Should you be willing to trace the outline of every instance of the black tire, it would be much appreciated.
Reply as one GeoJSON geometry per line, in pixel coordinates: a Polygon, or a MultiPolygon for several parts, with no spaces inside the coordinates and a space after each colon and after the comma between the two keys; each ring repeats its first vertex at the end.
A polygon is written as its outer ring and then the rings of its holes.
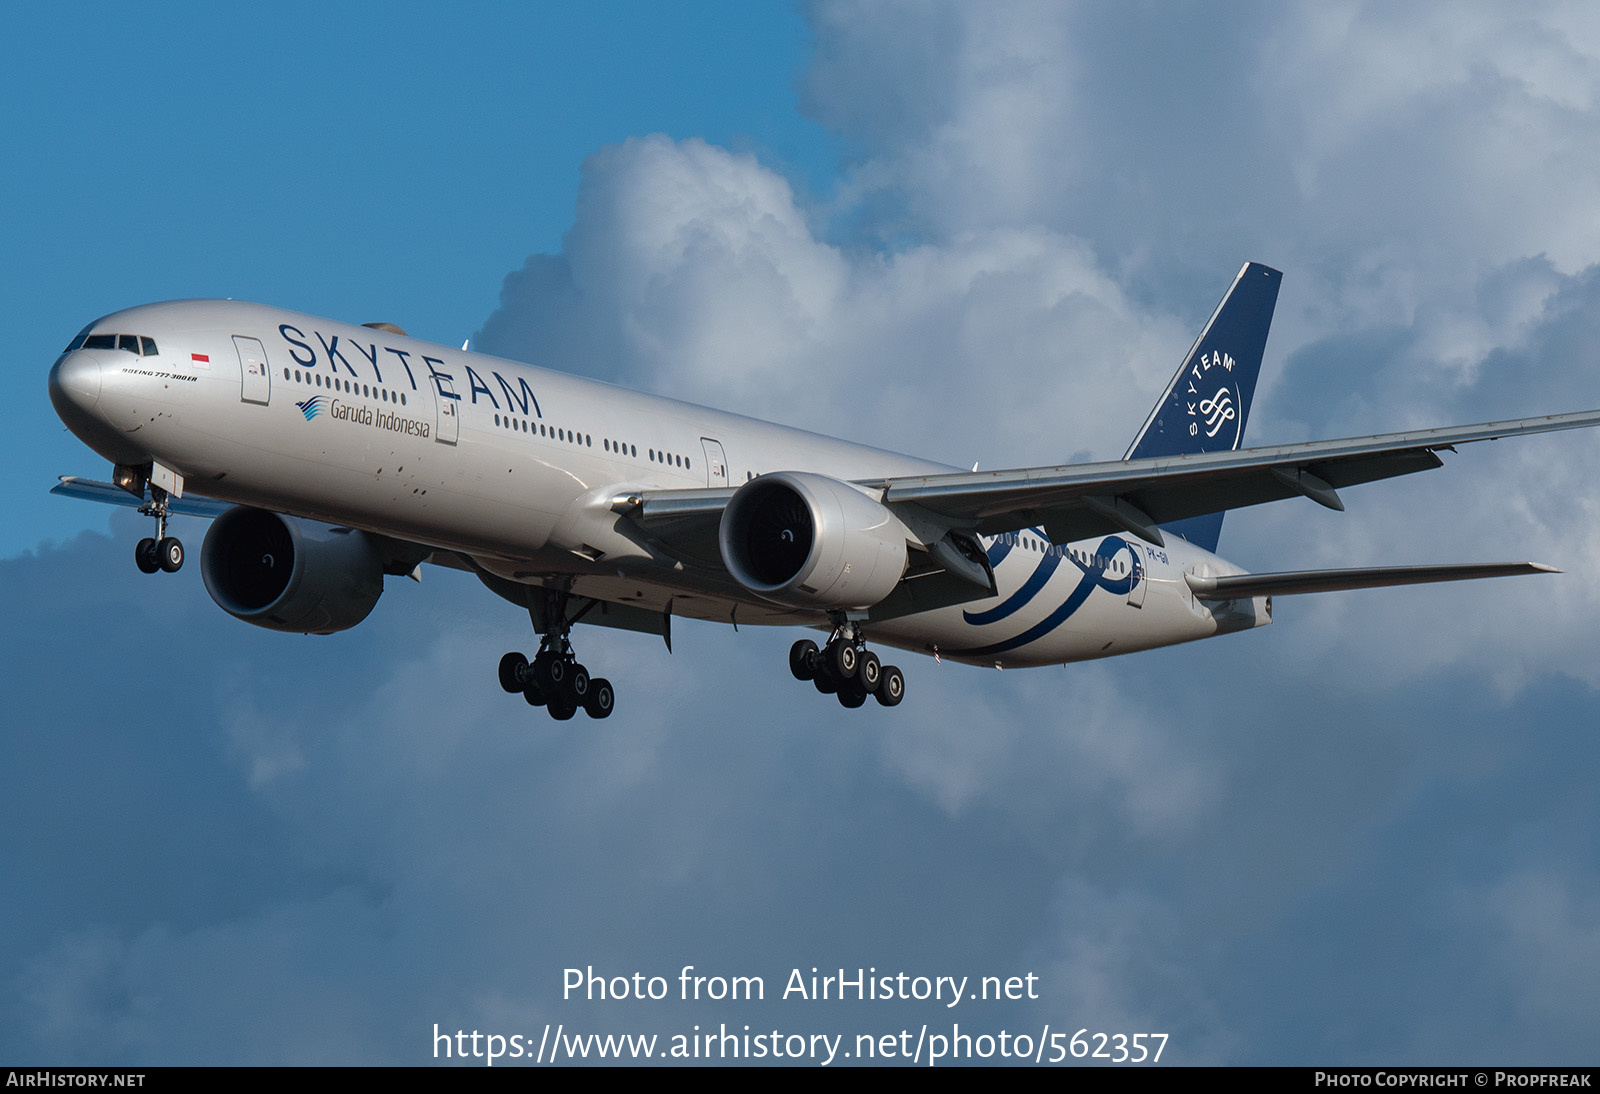
{"type": "Polygon", "coordinates": [[[141,572],[148,574],[156,573],[160,568],[157,553],[157,544],[154,538],[146,537],[139,541],[135,549],[135,559],[136,565],[141,572]]]}
{"type": "Polygon", "coordinates": [[[896,666],[882,666],[880,684],[875,696],[880,704],[886,707],[892,707],[898,705],[904,697],[905,689],[905,682],[903,674],[896,666]]]}
{"type": "Polygon", "coordinates": [[[549,703],[546,710],[554,720],[560,721],[569,720],[576,714],[577,706],[563,701],[549,703]]]}
{"type": "Polygon", "coordinates": [[[564,686],[569,670],[569,663],[557,655],[550,653],[539,653],[534,660],[534,678],[547,695],[559,694],[564,686]]]}
{"type": "Polygon", "coordinates": [[[827,671],[818,671],[813,680],[813,684],[818,692],[825,695],[837,693],[838,686],[827,671]]]}
{"type": "Polygon", "coordinates": [[[855,679],[859,666],[859,652],[851,642],[837,640],[829,644],[825,655],[829,671],[836,680],[842,683],[855,679]]]}
{"type": "Polygon", "coordinates": [[[571,663],[568,667],[567,677],[563,687],[563,695],[574,707],[583,706],[591,686],[591,679],[585,667],[577,663],[571,663]]]}
{"type": "Polygon", "coordinates": [[[789,663],[792,675],[799,681],[811,681],[817,675],[817,664],[818,646],[814,641],[807,639],[800,639],[792,645],[789,656],[789,663]]]}
{"type": "Polygon", "coordinates": [[[860,657],[857,670],[857,681],[865,693],[875,694],[881,684],[881,664],[877,656],[870,651],[863,651],[860,657]]]}
{"type": "Polygon", "coordinates": [[[610,682],[604,678],[595,678],[590,681],[588,691],[583,704],[585,710],[592,719],[603,719],[609,717],[614,708],[614,691],[610,682]]]}
{"type": "Polygon", "coordinates": [[[547,697],[535,678],[531,674],[526,677],[522,690],[525,700],[530,706],[539,707],[546,705],[547,697]]]}
{"type": "Polygon", "coordinates": [[[498,674],[500,685],[506,693],[515,693],[523,691],[523,681],[528,662],[526,656],[519,652],[514,651],[504,654],[499,663],[498,674]]]}
{"type": "Polygon", "coordinates": [[[841,705],[850,709],[860,708],[865,702],[867,693],[858,686],[842,687],[838,692],[838,699],[841,705]]]}
{"type": "Polygon", "coordinates": [[[185,556],[184,548],[180,540],[174,537],[168,537],[159,541],[156,550],[156,555],[160,569],[169,573],[176,573],[181,569],[185,556]]]}

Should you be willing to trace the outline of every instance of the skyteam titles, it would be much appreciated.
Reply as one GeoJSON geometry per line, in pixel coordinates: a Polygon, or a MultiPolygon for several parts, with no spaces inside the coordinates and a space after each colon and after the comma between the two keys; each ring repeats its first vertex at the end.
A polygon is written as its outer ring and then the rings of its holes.
{"type": "MultiPolygon", "coordinates": [[[[904,972],[879,974],[875,968],[823,970],[813,967],[808,975],[799,968],[791,969],[779,999],[783,1001],[937,1001],[952,1009],[963,1001],[1039,999],[1037,975],[1033,973],[1008,977],[990,976],[921,975],[904,972]]],[[[593,967],[563,969],[563,999],[662,1001],[672,997],[681,1000],[766,1000],[765,978],[758,976],[704,975],[691,965],[685,965],[672,983],[665,977],[638,972],[608,976],[596,972],[593,967]]]]}
{"type": "Polygon", "coordinates": [[[324,366],[337,378],[342,369],[352,378],[389,386],[402,375],[411,391],[419,390],[418,376],[431,383],[438,398],[460,401],[463,396],[456,391],[458,367],[466,380],[468,400],[476,406],[481,394],[494,408],[512,414],[542,418],[542,409],[525,377],[515,376],[515,384],[494,370],[489,370],[494,387],[470,364],[448,365],[443,358],[339,335],[328,336],[314,329],[309,335],[286,322],[277,328],[295,365],[307,370],[324,366]],[[385,368],[392,380],[385,380],[385,368]]]}

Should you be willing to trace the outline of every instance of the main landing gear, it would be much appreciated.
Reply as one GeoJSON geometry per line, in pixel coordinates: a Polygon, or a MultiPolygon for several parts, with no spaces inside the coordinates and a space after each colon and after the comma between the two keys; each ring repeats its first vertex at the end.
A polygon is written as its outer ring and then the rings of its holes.
{"type": "Polygon", "coordinates": [[[841,705],[851,709],[861,707],[870,693],[884,707],[896,706],[904,698],[905,682],[901,670],[891,665],[882,665],[877,656],[867,649],[859,627],[853,623],[837,625],[831,640],[820,649],[814,641],[807,639],[798,640],[791,648],[789,660],[792,674],[800,681],[812,681],[817,690],[824,694],[836,694],[841,705]]]}
{"type": "Polygon", "coordinates": [[[141,573],[152,574],[160,571],[175,573],[182,567],[184,560],[184,548],[179,538],[167,536],[167,522],[169,514],[169,496],[166,490],[151,484],[152,500],[139,507],[140,514],[155,517],[157,523],[156,536],[142,538],[135,547],[135,562],[141,573]]]}
{"type": "Polygon", "coordinates": [[[521,652],[508,652],[500,659],[498,672],[501,686],[508,693],[521,693],[529,705],[545,707],[550,716],[558,721],[571,719],[580,707],[594,719],[608,718],[613,710],[615,697],[611,683],[603,678],[592,678],[585,667],[576,660],[569,638],[571,627],[597,602],[591,601],[571,619],[566,618],[568,595],[560,592],[553,597],[550,628],[543,637],[538,651],[531,661],[521,652]]]}

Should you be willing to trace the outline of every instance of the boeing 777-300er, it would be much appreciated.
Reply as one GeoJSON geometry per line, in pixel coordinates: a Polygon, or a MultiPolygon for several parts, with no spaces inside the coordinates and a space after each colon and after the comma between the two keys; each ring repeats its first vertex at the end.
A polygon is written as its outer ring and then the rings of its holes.
{"type": "Polygon", "coordinates": [[[979,665],[1031,666],[1100,658],[1269,624],[1274,596],[1549,571],[1533,562],[1248,574],[1214,554],[1225,510],[1298,496],[1340,510],[1342,488],[1442,466],[1439,453],[1468,442],[1600,424],[1600,411],[1272,447],[1241,447],[1282,274],[1250,262],[1238,274],[1121,461],[971,473],[912,457],[414,339],[389,323],[354,325],[227,299],[136,306],[94,321],[73,339],[49,372],[50,399],[68,428],[115,467],[110,484],[66,476],[53,492],[134,506],[155,519],[156,534],[139,542],[134,559],[145,573],[180,569],[185,548],[166,532],[170,513],[214,516],[201,552],[202,579],[214,600],[234,617],[272,630],[324,634],[354,627],[375,607],[386,575],[417,576],[424,561],[467,571],[528,614],[542,638],[534,658],[508,652],[498,665],[501,685],[558,718],[610,715],[615,692],[576,660],[569,637],[578,621],[660,634],[670,648],[673,616],[749,625],[802,625],[827,632],[825,643],[797,640],[789,654],[792,674],[849,707],[900,702],[906,679],[867,647],[869,642],[979,665]]]}

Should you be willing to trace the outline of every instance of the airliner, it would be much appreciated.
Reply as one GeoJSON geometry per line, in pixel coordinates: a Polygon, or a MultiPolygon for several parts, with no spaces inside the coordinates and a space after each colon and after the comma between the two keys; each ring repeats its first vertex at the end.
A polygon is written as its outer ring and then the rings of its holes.
{"type": "Polygon", "coordinates": [[[848,707],[901,702],[906,676],[871,649],[890,647],[963,663],[1001,667],[1059,664],[1170,645],[1271,623],[1274,596],[1555,571],[1529,562],[1249,573],[1215,554],[1225,510],[1295,497],[1341,511],[1343,488],[1443,466],[1440,453],[1469,442],[1600,424],[1600,411],[1268,447],[1242,445],[1282,274],[1259,263],[1244,264],[1121,460],[991,471],[972,471],[412,338],[392,323],[356,325],[234,300],[185,300],[134,307],[95,320],[74,337],[49,371],[50,399],[66,426],[113,467],[110,482],[63,476],[53,493],[138,507],[155,525],[133,552],[143,573],[178,572],[186,549],[167,529],[173,513],[212,517],[198,563],[206,589],[223,610],[245,622],[283,632],[326,634],[354,627],[374,609],[388,575],[419,578],[424,562],[466,571],[528,616],[540,639],[533,657],[510,651],[498,663],[500,686],[560,720],[611,715],[615,690],[576,659],[571,632],[581,622],[670,636],[675,616],[745,626],[793,625],[823,632],[790,648],[790,673],[848,707]]]}

